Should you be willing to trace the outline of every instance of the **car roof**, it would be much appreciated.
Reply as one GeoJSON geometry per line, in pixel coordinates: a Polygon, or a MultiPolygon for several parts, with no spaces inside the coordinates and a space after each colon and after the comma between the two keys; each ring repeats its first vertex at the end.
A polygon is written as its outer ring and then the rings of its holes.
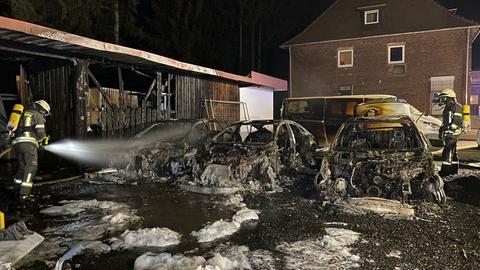
{"type": "Polygon", "coordinates": [[[376,116],[377,117],[358,117],[350,119],[347,120],[346,123],[361,122],[410,122],[414,123],[413,122],[410,117],[406,116],[384,116],[380,117],[376,116]]]}
{"type": "Polygon", "coordinates": [[[393,95],[379,94],[370,94],[368,95],[352,95],[332,96],[320,96],[302,97],[298,97],[286,98],[286,100],[301,100],[322,99],[356,99],[354,98],[363,99],[367,98],[372,99],[382,99],[393,98],[397,98],[397,97],[393,95]]]}

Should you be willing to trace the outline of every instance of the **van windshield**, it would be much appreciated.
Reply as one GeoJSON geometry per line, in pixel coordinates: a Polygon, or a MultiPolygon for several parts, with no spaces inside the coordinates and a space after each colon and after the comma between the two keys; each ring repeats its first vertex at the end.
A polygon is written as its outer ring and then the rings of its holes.
{"type": "Polygon", "coordinates": [[[325,107],[325,99],[314,99],[312,100],[285,100],[284,115],[282,116],[286,119],[299,120],[323,120],[324,111],[325,107]]]}

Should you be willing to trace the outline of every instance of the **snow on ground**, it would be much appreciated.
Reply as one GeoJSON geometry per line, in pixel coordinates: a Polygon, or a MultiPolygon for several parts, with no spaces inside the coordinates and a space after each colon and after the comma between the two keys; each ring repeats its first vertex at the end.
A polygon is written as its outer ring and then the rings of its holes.
{"type": "Polygon", "coordinates": [[[258,210],[254,210],[247,208],[243,208],[239,210],[238,210],[232,219],[233,221],[238,223],[241,224],[244,222],[246,222],[252,220],[257,220],[259,219],[258,215],[259,211],[258,210]]]}
{"type": "Polygon", "coordinates": [[[198,231],[191,232],[191,235],[197,238],[199,242],[203,243],[210,242],[232,235],[240,229],[242,223],[253,220],[257,220],[259,219],[258,215],[259,211],[246,208],[242,208],[236,212],[231,221],[219,220],[213,223],[206,226],[198,231]]]}
{"type": "Polygon", "coordinates": [[[120,236],[120,240],[124,242],[120,246],[126,249],[137,247],[165,247],[177,245],[180,243],[181,234],[173,231],[167,228],[147,228],[145,229],[140,229],[136,231],[131,231],[127,230],[120,236]]]}
{"type": "Polygon", "coordinates": [[[178,255],[172,255],[168,253],[154,254],[149,252],[142,255],[135,260],[134,270],[173,269],[178,270],[194,270],[200,267],[206,263],[205,258],[197,256],[193,257],[186,257],[180,254],[178,255]]]}
{"type": "Polygon", "coordinates": [[[198,231],[191,232],[191,235],[197,238],[199,242],[203,243],[207,242],[211,242],[225,237],[233,234],[239,230],[241,225],[236,222],[231,222],[222,220],[218,220],[213,223],[206,226],[198,231]]]}
{"type": "Polygon", "coordinates": [[[137,258],[134,265],[134,270],[145,270],[164,269],[187,270],[248,270],[252,269],[248,259],[249,249],[245,246],[222,246],[212,253],[208,261],[205,257],[197,256],[188,257],[182,254],[172,255],[168,253],[155,254],[151,253],[146,253],[137,258]]]}
{"type": "Polygon", "coordinates": [[[120,211],[128,208],[127,204],[118,203],[110,201],[98,201],[95,199],[87,201],[81,200],[60,201],[61,206],[52,206],[48,208],[41,210],[40,213],[48,215],[56,216],[75,215],[82,212],[86,211],[88,209],[100,209],[113,212],[116,211],[120,211]]]}
{"type": "Polygon", "coordinates": [[[287,269],[303,269],[307,270],[312,269],[347,269],[360,267],[360,256],[351,254],[351,248],[349,247],[359,239],[360,234],[346,229],[334,228],[326,228],[327,235],[326,235],[321,239],[305,240],[292,243],[284,243],[275,248],[286,255],[286,265],[287,269]]]}
{"type": "Polygon", "coordinates": [[[55,218],[48,217],[51,223],[49,227],[42,231],[42,235],[47,239],[38,247],[37,247],[29,258],[33,261],[38,260],[56,260],[72,247],[79,244],[85,249],[97,254],[109,252],[112,248],[108,245],[104,243],[100,240],[108,234],[125,230],[128,226],[142,219],[128,205],[111,201],[85,200],[72,200],[70,201],[61,201],[58,206],[51,206],[40,211],[40,213],[50,216],[54,216],[55,218]]]}
{"type": "Polygon", "coordinates": [[[241,208],[246,207],[246,205],[243,200],[243,197],[239,194],[237,192],[237,194],[229,196],[222,202],[223,205],[232,207],[241,208]]]}

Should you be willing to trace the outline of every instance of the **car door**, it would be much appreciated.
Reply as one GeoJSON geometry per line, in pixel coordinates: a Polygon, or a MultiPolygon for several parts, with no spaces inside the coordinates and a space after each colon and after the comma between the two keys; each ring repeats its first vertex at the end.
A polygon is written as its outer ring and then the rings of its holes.
{"type": "MultiPolygon", "coordinates": [[[[317,143],[314,136],[303,127],[296,123],[289,123],[292,133],[294,137],[293,143],[295,148],[296,154],[295,158],[299,159],[305,165],[311,166],[315,166],[316,162],[314,155],[315,151],[318,147],[317,143]]],[[[296,169],[300,169],[297,166],[296,169]]]]}
{"type": "MultiPolygon", "coordinates": [[[[286,122],[280,122],[276,130],[274,140],[277,145],[277,149],[276,153],[277,157],[276,159],[282,163],[286,167],[291,167],[292,163],[291,161],[296,157],[296,152],[293,132],[290,127],[286,122]]],[[[278,163],[276,167],[277,173],[279,168],[278,163]]]]}

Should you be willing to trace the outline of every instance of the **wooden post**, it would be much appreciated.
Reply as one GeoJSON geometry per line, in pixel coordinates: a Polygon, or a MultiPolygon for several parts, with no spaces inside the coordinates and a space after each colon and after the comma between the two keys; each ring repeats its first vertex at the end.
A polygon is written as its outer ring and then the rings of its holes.
{"type": "Polygon", "coordinates": [[[75,100],[74,108],[75,120],[74,118],[75,128],[75,133],[76,137],[81,138],[86,137],[87,123],[87,113],[86,100],[88,97],[88,61],[78,60],[77,64],[74,68],[74,72],[73,76],[74,80],[74,102],[75,100]]]}
{"type": "Polygon", "coordinates": [[[125,135],[125,115],[126,107],[125,109],[124,90],[124,84],[122,76],[122,71],[120,66],[117,66],[118,81],[119,89],[119,106],[117,114],[118,112],[119,130],[119,134],[121,138],[125,135]]]}
{"type": "Polygon", "coordinates": [[[156,71],[156,83],[157,81],[156,88],[156,95],[157,93],[156,100],[156,121],[157,121],[162,118],[161,115],[161,106],[163,89],[162,84],[162,76],[161,72],[156,71]]]}
{"type": "Polygon", "coordinates": [[[167,85],[167,100],[166,104],[167,114],[167,119],[171,119],[171,93],[172,95],[171,86],[171,81],[173,77],[173,75],[172,74],[168,74],[167,85]]]}

